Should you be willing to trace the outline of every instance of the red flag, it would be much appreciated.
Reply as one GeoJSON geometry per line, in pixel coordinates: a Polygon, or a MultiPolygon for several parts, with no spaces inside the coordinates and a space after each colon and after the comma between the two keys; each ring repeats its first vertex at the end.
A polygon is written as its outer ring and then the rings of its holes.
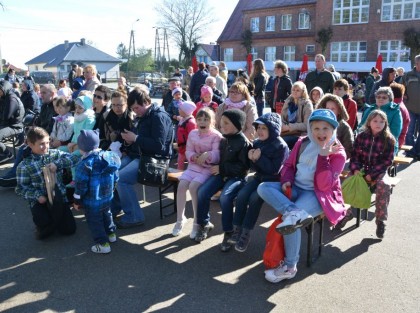
{"type": "Polygon", "coordinates": [[[306,79],[306,75],[308,74],[309,67],[308,69],[308,57],[305,53],[303,57],[303,62],[301,67],[299,77],[299,81],[303,81],[306,79]]]}
{"type": "Polygon", "coordinates": [[[382,64],[383,58],[381,54],[379,54],[377,58],[375,67],[377,68],[380,74],[382,74],[383,69],[382,68],[382,64]]]}
{"type": "Polygon", "coordinates": [[[198,70],[198,65],[196,56],[194,55],[192,59],[192,63],[193,73],[196,73],[198,70]]]}
{"type": "Polygon", "coordinates": [[[252,54],[248,54],[247,57],[247,63],[248,75],[250,75],[252,68],[252,54]]]}

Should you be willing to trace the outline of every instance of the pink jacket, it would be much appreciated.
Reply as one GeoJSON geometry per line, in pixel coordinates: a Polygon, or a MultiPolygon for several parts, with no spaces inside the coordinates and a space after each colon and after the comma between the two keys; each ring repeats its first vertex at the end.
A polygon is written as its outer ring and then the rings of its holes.
{"type": "Polygon", "coordinates": [[[410,122],[410,118],[408,110],[405,105],[401,98],[396,98],[395,97],[394,102],[399,104],[400,111],[402,116],[402,128],[398,141],[399,146],[400,148],[403,144],[404,145],[408,128],[410,122]]]}
{"type": "MultiPolygon", "coordinates": [[[[314,190],[318,200],[328,220],[334,225],[338,223],[346,214],[341,188],[340,175],[344,167],[346,156],[344,148],[340,145],[341,147],[338,152],[327,157],[318,155],[317,163],[315,172],[314,183],[314,190]]],[[[298,141],[295,145],[289,157],[286,161],[281,171],[281,184],[283,184],[290,181],[293,186],[296,170],[298,153],[304,137],[300,137],[298,141]]]]}

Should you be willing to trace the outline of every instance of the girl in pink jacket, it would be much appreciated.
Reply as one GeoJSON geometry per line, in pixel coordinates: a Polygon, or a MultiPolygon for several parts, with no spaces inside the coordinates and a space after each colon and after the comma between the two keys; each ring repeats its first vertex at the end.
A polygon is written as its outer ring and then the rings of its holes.
{"type": "Polygon", "coordinates": [[[346,215],[339,177],[344,167],[346,156],[344,148],[336,139],[336,129],[338,125],[335,114],[331,110],[325,109],[317,109],[310,115],[308,123],[308,136],[299,139],[282,169],[280,182],[264,182],[260,184],[257,191],[260,197],[282,215],[283,222],[277,226],[277,231],[284,235],[285,258],[278,268],[266,270],[265,277],[268,281],[276,283],[282,280],[294,278],[297,272],[296,266],[299,260],[299,255],[301,240],[301,228],[312,222],[314,216],[324,212],[329,221],[334,225],[343,219],[346,215]],[[291,188],[291,199],[285,195],[291,188]]]}
{"type": "Polygon", "coordinates": [[[197,189],[212,175],[210,170],[213,165],[218,164],[220,157],[220,153],[219,146],[222,135],[214,128],[215,122],[215,113],[209,108],[204,108],[197,112],[196,119],[197,129],[191,131],[188,136],[186,150],[186,157],[188,161],[188,169],[181,175],[177,193],[177,221],[174,226],[172,233],[173,237],[180,235],[187,220],[185,216],[186,192],[189,190],[191,196],[194,215],[194,222],[192,231],[190,235],[191,240],[195,238],[198,227],[196,219],[197,209],[197,189]]]}

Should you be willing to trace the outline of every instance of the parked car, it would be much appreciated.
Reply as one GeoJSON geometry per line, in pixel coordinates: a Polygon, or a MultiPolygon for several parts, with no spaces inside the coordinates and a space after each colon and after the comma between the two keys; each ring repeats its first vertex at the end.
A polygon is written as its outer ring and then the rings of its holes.
{"type": "Polygon", "coordinates": [[[29,74],[34,78],[35,83],[42,84],[51,83],[55,85],[57,84],[56,78],[54,73],[49,71],[34,71],[29,74]]]}
{"type": "Polygon", "coordinates": [[[140,74],[137,80],[138,83],[144,83],[145,80],[147,80],[153,84],[153,85],[158,84],[167,83],[168,81],[168,79],[161,74],[159,73],[142,73],[144,74],[140,74]]]}

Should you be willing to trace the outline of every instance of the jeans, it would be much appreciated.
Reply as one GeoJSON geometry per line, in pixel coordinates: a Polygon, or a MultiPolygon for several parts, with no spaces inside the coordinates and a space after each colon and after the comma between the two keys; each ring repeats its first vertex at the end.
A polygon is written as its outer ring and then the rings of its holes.
{"type": "MultiPolygon", "coordinates": [[[[259,186],[257,190],[261,198],[279,213],[284,214],[297,209],[301,209],[313,216],[317,216],[322,212],[322,208],[313,190],[305,190],[300,188],[295,185],[292,186],[292,199],[290,200],[285,196],[281,190],[281,186],[280,182],[262,182],[259,186]]],[[[293,267],[298,263],[301,241],[301,230],[299,229],[293,233],[288,235],[284,235],[285,257],[285,264],[289,267],[293,267]]]]}
{"type": "Polygon", "coordinates": [[[108,242],[108,235],[115,232],[115,225],[113,221],[112,215],[109,207],[105,209],[99,210],[92,208],[85,208],[85,215],[87,223],[95,243],[98,244],[103,244],[108,242]]]}
{"type": "Polygon", "coordinates": [[[236,207],[234,216],[233,221],[233,225],[246,229],[251,230],[253,229],[256,223],[262,206],[264,202],[258,194],[257,189],[261,182],[258,178],[254,178],[247,182],[243,188],[239,192],[236,201],[236,207]]]}
{"type": "Polygon", "coordinates": [[[144,222],[145,218],[143,211],[140,207],[135,188],[137,181],[138,169],[140,160],[139,158],[133,159],[127,156],[122,159],[122,164],[119,171],[119,180],[117,184],[117,189],[119,197],[114,197],[111,206],[112,213],[117,213],[123,209],[124,213],[120,221],[124,223],[133,223],[144,222]]]}
{"type": "Polygon", "coordinates": [[[2,177],[9,178],[16,177],[16,173],[17,167],[24,158],[26,154],[26,156],[32,153],[32,151],[29,146],[25,145],[23,145],[18,149],[16,154],[16,158],[14,162],[13,167],[2,177]]]}
{"type": "MultiPolygon", "coordinates": [[[[405,144],[407,145],[414,146],[415,142],[415,137],[418,137],[418,132],[417,125],[420,125],[420,114],[413,113],[410,111],[409,110],[410,121],[406,136],[405,144]]],[[[416,151],[418,155],[420,152],[420,151],[416,151]]]]}
{"type": "Polygon", "coordinates": [[[262,98],[257,98],[259,97],[255,98],[256,102],[257,111],[258,117],[262,116],[263,115],[263,111],[265,106],[265,100],[262,98]]]}
{"type": "Polygon", "coordinates": [[[210,219],[209,211],[210,209],[210,199],[216,192],[222,189],[222,192],[219,200],[222,211],[222,221],[223,231],[228,232],[233,230],[233,202],[236,197],[238,192],[244,183],[244,180],[240,178],[230,178],[225,182],[221,176],[222,175],[213,175],[204,184],[199,187],[198,192],[197,224],[201,225],[205,225],[209,223],[210,219]]]}

